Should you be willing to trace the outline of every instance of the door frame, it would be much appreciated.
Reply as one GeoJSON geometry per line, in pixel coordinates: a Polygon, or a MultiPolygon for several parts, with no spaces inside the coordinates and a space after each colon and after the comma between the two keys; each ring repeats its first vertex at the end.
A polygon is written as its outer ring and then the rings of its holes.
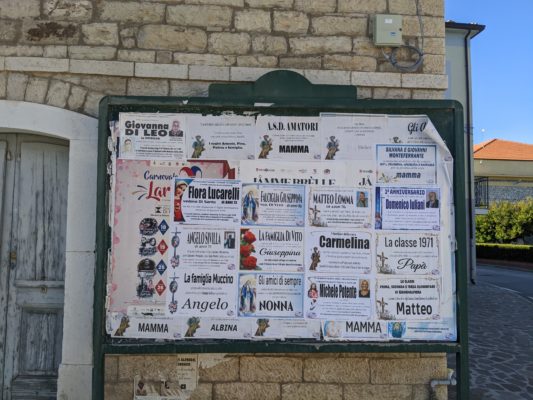
{"type": "Polygon", "coordinates": [[[95,237],[96,215],[98,120],[92,117],[55,107],[28,102],[0,100],[0,133],[21,133],[60,138],[69,141],[69,167],[67,200],[65,290],[62,354],[62,358],[58,373],[58,398],[92,399],[93,341],[92,333],[93,317],[93,291],[95,268],[95,237]]]}

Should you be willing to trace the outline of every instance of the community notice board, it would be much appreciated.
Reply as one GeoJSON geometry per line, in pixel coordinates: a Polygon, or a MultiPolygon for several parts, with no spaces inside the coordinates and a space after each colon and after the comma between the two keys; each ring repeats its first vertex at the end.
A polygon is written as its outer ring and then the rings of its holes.
{"type": "Polygon", "coordinates": [[[111,337],[176,340],[227,339],[242,340],[379,341],[405,340],[456,341],[453,176],[453,158],[428,116],[323,113],[317,116],[302,116],[172,113],[120,113],[117,121],[110,121],[112,162],[109,223],[113,231],[107,280],[106,331],[111,337]]]}

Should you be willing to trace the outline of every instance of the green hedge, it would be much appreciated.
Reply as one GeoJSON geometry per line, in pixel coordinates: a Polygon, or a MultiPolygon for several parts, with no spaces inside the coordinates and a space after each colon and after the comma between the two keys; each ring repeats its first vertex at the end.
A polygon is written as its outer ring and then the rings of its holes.
{"type": "Polygon", "coordinates": [[[533,262],[533,246],[529,245],[501,244],[476,244],[476,254],[477,258],[492,259],[514,261],[533,262]]]}

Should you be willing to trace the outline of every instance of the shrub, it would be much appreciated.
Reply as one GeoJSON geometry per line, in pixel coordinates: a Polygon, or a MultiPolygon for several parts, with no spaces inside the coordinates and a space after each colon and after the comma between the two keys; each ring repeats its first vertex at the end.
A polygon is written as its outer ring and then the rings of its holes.
{"type": "Polygon", "coordinates": [[[533,198],[527,198],[527,199],[513,203],[506,201],[500,202],[495,204],[490,207],[486,215],[480,215],[476,216],[476,241],[479,243],[509,243],[533,234],[533,198]]]}
{"type": "Polygon", "coordinates": [[[527,245],[501,244],[476,244],[476,254],[477,258],[494,259],[513,261],[531,262],[533,258],[533,246],[527,245]]]}

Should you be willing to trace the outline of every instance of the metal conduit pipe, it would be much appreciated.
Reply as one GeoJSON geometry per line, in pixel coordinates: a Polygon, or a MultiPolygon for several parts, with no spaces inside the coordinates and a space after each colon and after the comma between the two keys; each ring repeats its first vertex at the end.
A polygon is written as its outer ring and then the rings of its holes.
{"type": "Polygon", "coordinates": [[[430,400],[436,400],[436,394],[435,390],[436,386],[441,385],[450,385],[454,386],[458,383],[454,375],[455,371],[452,369],[448,369],[448,378],[446,379],[435,379],[430,381],[430,400]]]}

